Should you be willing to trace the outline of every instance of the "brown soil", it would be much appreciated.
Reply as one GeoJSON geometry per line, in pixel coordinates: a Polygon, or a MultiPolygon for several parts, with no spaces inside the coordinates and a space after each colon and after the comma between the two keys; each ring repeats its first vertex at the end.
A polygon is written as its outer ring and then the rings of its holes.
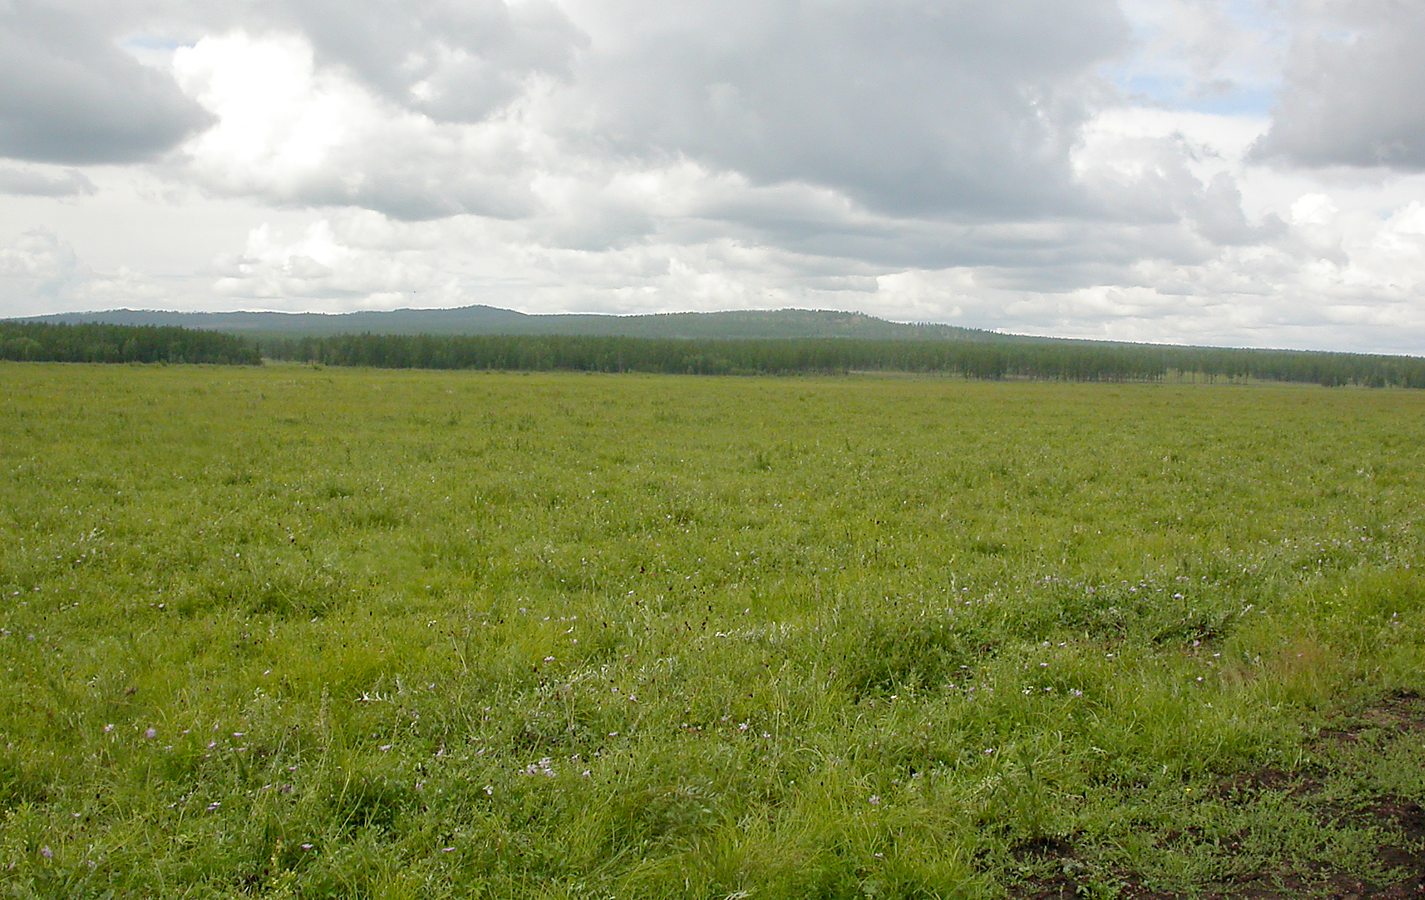
{"type": "MultiPolygon", "coordinates": [[[[1293,773],[1270,767],[1241,773],[1222,780],[1207,796],[1223,801],[1248,803],[1264,792],[1277,792],[1329,823],[1373,825],[1382,837],[1375,859],[1393,876],[1381,884],[1368,882],[1341,871],[1310,864],[1285,865],[1276,869],[1241,875],[1185,895],[1156,892],[1145,887],[1133,873],[1119,873],[1120,897],[1146,899],[1185,896],[1212,898],[1408,898],[1425,897],[1425,811],[1418,799],[1387,795],[1377,796],[1365,808],[1345,809],[1321,796],[1328,771],[1309,768],[1293,773]]],[[[1370,746],[1370,742],[1425,731],[1425,697],[1413,692],[1398,692],[1331,728],[1318,733],[1309,748],[1327,758],[1370,746]]],[[[1042,900],[1083,896],[1088,868],[1070,839],[1041,839],[1015,848],[1015,856],[1024,863],[1048,864],[1059,873],[1019,884],[1014,895],[1042,900]]]]}

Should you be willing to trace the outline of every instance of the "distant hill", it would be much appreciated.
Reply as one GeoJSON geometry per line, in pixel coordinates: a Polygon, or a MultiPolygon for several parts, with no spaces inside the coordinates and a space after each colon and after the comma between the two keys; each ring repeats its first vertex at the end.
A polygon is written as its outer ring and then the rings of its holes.
{"type": "Polygon", "coordinates": [[[706,339],[838,338],[876,340],[937,340],[1004,341],[1010,336],[947,325],[897,323],[860,313],[796,309],[676,313],[626,316],[589,314],[534,315],[482,305],[448,309],[404,309],[389,311],[364,311],[341,314],[263,312],[179,312],[122,310],[48,315],[23,319],[32,322],[175,326],[259,337],[280,338],[329,336],[341,334],[542,335],[706,339]]]}

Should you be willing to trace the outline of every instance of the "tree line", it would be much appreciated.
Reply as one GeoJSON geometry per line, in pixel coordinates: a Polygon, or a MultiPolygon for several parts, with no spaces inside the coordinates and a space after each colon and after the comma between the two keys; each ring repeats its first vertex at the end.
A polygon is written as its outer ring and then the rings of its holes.
{"type": "Polygon", "coordinates": [[[120,363],[188,363],[257,365],[261,363],[260,351],[254,342],[228,334],[167,326],[129,326],[98,324],[58,324],[0,321],[0,360],[120,363]]]}
{"type": "Polygon", "coordinates": [[[1425,388],[1425,358],[1310,351],[1281,351],[1034,340],[987,343],[967,340],[918,341],[842,339],[660,339],[602,336],[475,335],[471,336],[351,334],[262,342],[263,354],[272,358],[330,365],[402,368],[618,372],[737,375],[840,374],[859,371],[949,374],[982,379],[1016,378],[1071,381],[1154,381],[1172,379],[1236,382],[1256,380],[1378,387],[1425,388]]]}
{"type": "Polygon", "coordinates": [[[52,324],[0,321],[0,359],[33,361],[260,364],[262,357],[327,365],[396,368],[617,372],[724,375],[842,374],[861,371],[947,374],[980,379],[1030,379],[1072,381],[1156,381],[1169,379],[1238,382],[1257,380],[1357,386],[1425,388],[1425,358],[1327,352],[1229,349],[1033,339],[995,341],[814,338],[704,339],[538,335],[424,335],[356,334],[253,340],[225,333],[170,326],[132,326],[101,324],[52,324]]]}

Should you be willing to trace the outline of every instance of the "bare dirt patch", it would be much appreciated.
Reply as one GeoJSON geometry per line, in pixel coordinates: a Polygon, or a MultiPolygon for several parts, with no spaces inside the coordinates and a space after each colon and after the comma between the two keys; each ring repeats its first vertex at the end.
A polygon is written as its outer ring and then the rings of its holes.
{"type": "MultiPolygon", "coordinates": [[[[1327,833],[1347,831],[1368,836],[1373,843],[1368,877],[1314,860],[1286,860],[1177,894],[1149,888],[1137,872],[1115,871],[1118,896],[1142,899],[1187,896],[1211,898],[1425,898],[1425,795],[1376,789],[1369,768],[1402,746],[1419,747],[1425,731],[1425,697],[1413,691],[1398,691],[1319,732],[1307,745],[1314,761],[1295,771],[1269,767],[1238,773],[1219,782],[1202,799],[1230,807],[1256,803],[1269,798],[1303,814],[1327,833]]],[[[1102,868],[1093,865],[1088,848],[1081,848],[1073,838],[1047,838],[1017,846],[1012,852],[1017,862],[1043,873],[1016,886],[1014,895],[1045,900],[1103,893],[1102,868]]],[[[1229,835],[1198,846],[1229,860],[1248,840],[1248,835],[1229,835]]],[[[1195,828],[1163,834],[1164,845],[1203,839],[1195,828]]],[[[1425,773],[1425,753],[1395,753],[1425,773]]]]}

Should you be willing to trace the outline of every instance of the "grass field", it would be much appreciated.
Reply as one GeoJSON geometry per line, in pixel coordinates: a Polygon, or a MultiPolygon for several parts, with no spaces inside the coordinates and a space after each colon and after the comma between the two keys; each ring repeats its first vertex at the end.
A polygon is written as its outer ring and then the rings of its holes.
{"type": "Polygon", "coordinates": [[[534,896],[962,896],[1335,891],[1349,879],[1392,891],[1425,873],[1425,557],[1425,392],[1149,385],[1069,385],[896,378],[755,379],[0,364],[0,884],[7,895],[534,896]]]}

